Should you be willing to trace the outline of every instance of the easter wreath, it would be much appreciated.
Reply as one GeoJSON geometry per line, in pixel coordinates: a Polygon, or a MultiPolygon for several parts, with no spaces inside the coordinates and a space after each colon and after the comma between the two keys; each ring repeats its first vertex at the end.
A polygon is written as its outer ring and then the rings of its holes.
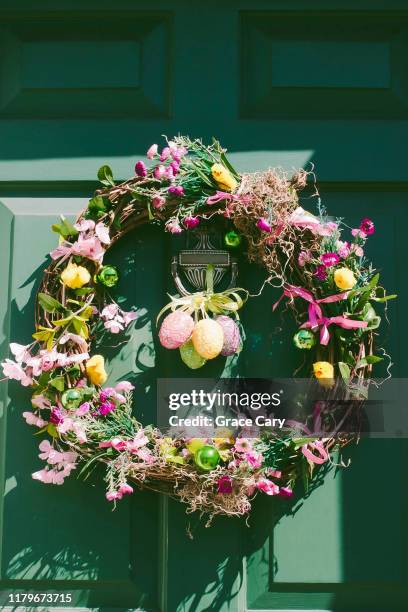
{"type": "MultiPolygon", "coordinates": [[[[325,413],[324,402],[317,411],[321,435],[315,438],[306,425],[279,435],[267,431],[255,440],[221,431],[215,439],[168,438],[152,425],[143,426],[132,413],[132,384],[126,380],[108,387],[103,355],[91,354],[91,344],[103,329],[115,335],[129,327],[138,313],[123,311],[111,295],[119,279],[119,270],[103,260],[109,248],[132,229],[149,222],[159,224],[172,234],[191,231],[201,222],[210,223],[211,218],[223,218],[228,226],[224,239],[227,248],[242,248],[250,260],[265,269],[265,282],[281,289],[282,296],[272,308],[276,309],[282,299],[290,306],[300,326],[293,344],[310,357],[307,367],[329,395],[335,393],[338,378],[343,380],[349,397],[354,397],[358,406],[365,399],[372,366],[387,354],[374,354],[374,341],[380,318],[372,305],[392,299],[379,284],[379,276],[364,256],[364,243],[375,230],[372,220],[363,218],[359,228],[351,229],[351,242],[340,240],[345,223],[328,218],[319,201],[317,215],[306,211],[299,203],[299,194],[306,186],[309,172],[301,170],[289,178],[285,172],[274,169],[241,175],[231,166],[217,140],[210,145],[178,135],[159,152],[157,144],[148,149],[149,169],[142,160],[136,163],[134,177],[116,184],[108,165],[97,172],[101,185],[73,225],[64,218],[52,228],[61,237],[37,295],[35,342],[26,346],[13,343],[9,346],[14,357],[2,363],[5,376],[33,389],[32,410],[22,413],[27,423],[40,429],[46,436],[39,446],[46,467],[34,473],[33,478],[44,483],[59,484],[81,463],[84,470],[98,463],[106,467],[107,500],[115,502],[138,487],[164,492],[186,502],[189,511],[197,510],[207,515],[242,515],[249,512],[253,496],[258,492],[289,497],[297,480],[312,481],[315,467],[332,461],[332,450],[350,441],[325,413]]],[[[168,349],[178,349],[185,364],[192,368],[202,367],[208,359],[232,355],[243,347],[236,316],[249,294],[238,287],[215,294],[209,269],[207,291],[173,298],[160,314],[159,342],[168,349]]]]}

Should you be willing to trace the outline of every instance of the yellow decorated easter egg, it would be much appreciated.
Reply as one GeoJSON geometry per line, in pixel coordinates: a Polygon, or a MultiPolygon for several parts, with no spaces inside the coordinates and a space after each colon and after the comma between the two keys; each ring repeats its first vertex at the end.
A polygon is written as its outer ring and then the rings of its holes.
{"type": "Polygon", "coordinates": [[[206,359],[212,359],[218,356],[222,350],[224,342],[224,334],[221,325],[214,320],[209,318],[200,320],[194,327],[192,337],[192,341],[195,349],[199,355],[206,359]]]}

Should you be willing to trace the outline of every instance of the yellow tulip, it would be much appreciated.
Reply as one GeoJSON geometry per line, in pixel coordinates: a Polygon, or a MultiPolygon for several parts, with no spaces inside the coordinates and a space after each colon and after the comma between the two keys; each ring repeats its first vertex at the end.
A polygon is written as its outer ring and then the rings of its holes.
{"type": "Polygon", "coordinates": [[[217,183],[220,189],[224,191],[231,192],[235,190],[238,184],[236,180],[229,171],[226,167],[219,163],[215,163],[211,169],[212,176],[217,183]]]}
{"type": "Polygon", "coordinates": [[[101,385],[105,383],[107,379],[107,374],[104,365],[104,357],[101,355],[95,355],[87,361],[85,366],[88,377],[91,382],[96,385],[101,385]]]}
{"type": "Polygon", "coordinates": [[[313,363],[313,371],[315,376],[318,381],[322,386],[329,387],[333,386],[334,382],[334,369],[332,364],[328,362],[323,361],[313,363]]]}
{"type": "Polygon", "coordinates": [[[335,270],[334,275],[334,279],[336,286],[340,289],[345,290],[349,290],[353,288],[357,282],[353,272],[349,268],[343,267],[335,270]]]}
{"type": "Polygon", "coordinates": [[[70,263],[64,270],[61,274],[61,279],[63,283],[67,286],[72,289],[76,289],[81,288],[89,282],[91,277],[89,272],[85,267],[76,265],[75,263],[70,263]]]}

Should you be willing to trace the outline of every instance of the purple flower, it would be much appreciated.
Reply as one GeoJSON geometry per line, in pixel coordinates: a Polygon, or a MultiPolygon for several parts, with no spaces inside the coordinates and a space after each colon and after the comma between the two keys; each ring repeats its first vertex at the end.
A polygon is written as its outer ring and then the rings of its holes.
{"type": "Polygon", "coordinates": [[[183,222],[185,226],[189,229],[192,229],[198,226],[200,222],[200,221],[199,217],[195,216],[188,216],[190,217],[186,217],[183,222]]]}
{"type": "Polygon", "coordinates": [[[361,222],[360,224],[360,228],[359,229],[367,236],[373,234],[375,231],[375,227],[373,221],[368,218],[364,218],[361,222]]]}
{"type": "Polygon", "coordinates": [[[135,172],[137,176],[142,177],[146,177],[147,175],[147,169],[143,161],[140,160],[136,163],[135,168],[135,172]]]}
{"type": "Polygon", "coordinates": [[[182,196],[184,193],[184,188],[181,186],[171,186],[168,188],[168,192],[176,196],[182,196]]]}
{"type": "Polygon", "coordinates": [[[322,265],[317,266],[315,273],[315,275],[318,279],[318,280],[322,281],[326,280],[327,276],[326,266],[322,264],[322,265]]]}
{"type": "Polygon", "coordinates": [[[59,408],[55,407],[53,407],[49,418],[50,422],[56,425],[63,423],[64,419],[62,412],[59,408]]]}
{"type": "Polygon", "coordinates": [[[218,493],[225,494],[231,494],[233,489],[232,486],[232,480],[229,476],[225,475],[225,476],[220,477],[217,484],[218,484],[218,493]]]}
{"type": "Polygon", "coordinates": [[[261,231],[269,233],[272,231],[272,228],[270,224],[264,218],[260,218],[257,223],[257,226],[261,231]]]}
{"type": "Polygon", "coordinates": [[[324,253],[326,254],[322,254],[320,258],[322,262],[325,267],[330,267],[339,263],[340,259],[339,255],[336,253],[324,253]]]}
{"type": "Polygon", "coordinates": [[[105,416],[109,413],[113,411],[116,407],[114,403],[110,401],[104,401],[99,408],[99,411],[100,415],[105,416]]]}

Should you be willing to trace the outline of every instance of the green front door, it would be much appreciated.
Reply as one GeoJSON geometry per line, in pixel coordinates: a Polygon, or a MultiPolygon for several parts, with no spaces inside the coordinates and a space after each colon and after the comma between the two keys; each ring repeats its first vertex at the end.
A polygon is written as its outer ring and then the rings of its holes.
{"type": "MultiPolygon", "coordinates": [[[[322,2],[242,0],[235,2],[142,1],[120,0],[42,2],[1,0],[0,5],[0,264],[1,358],[6,357],[10,339],[26,344],[32,332],[34,295],[56,237],[48,230],[58,214],[76,215],[93,191],[97,167],[109,162],[118,179],[130,176],[136,160],[163,134],[183,133],[208,139],[215,134],[230,151],[232,161],[241,172],[280,165],[288,169],[314,163],[323,200],[331,214],[346,217],[354,227],[364,215],[374,218],[378,230],[370,245],[372,259],[384,262],[383,282],[401,298],[390,309],[391,328],[387,345],[395,360],[394,376],[403,376],[406,368],[403,267],[408,218],[405,144],[408,124],[407,52],[408,8],[403,1],[322,2]]],[[[95,477],[84,483],[74,477],[62,487],[49,487],[31,480],[31,472],[39,468],[38,442],[21,418],[30,396],[16,385],[1,383],[0,461],[3,498],[0,508],[0,605],[14,607],[8,593],[72,593],[73,606],[85,609],[182,612],[266,610],[383,611],[407,610],[406,472],[407,446],[402,440],[363,441],[351,454],[353,466],[327,478],[290,516],[283,505],[267,499],[256,505],[247,528],[243,521],[219,520],[207,531],[194,516],[186,516],[182,506],[145,491],[122,503],[114,513],[105,501],[102,481],[95,477]]],[[[130,344],[111,353],[111,378],[131,373],[136,382],[136,409],[145,423],[154,419],[156,376],[184,376],[185,370],[156,345],[155,318],[172,288],[170,273],[171,238],[151,227],[126,239],[111,256],[126,262],[125,296],[141,313],[130,344]]],[[[277,293],[270,290],[246,306],[243,316],[248,342],[233,372],[248,376],[286,376],[295,369],[295,356],[275,331],[282,323],[270,310],[277,293]]],[[[240,285],[256,289],[260,280],[252,267],[241,266],[240,285]]]]}

